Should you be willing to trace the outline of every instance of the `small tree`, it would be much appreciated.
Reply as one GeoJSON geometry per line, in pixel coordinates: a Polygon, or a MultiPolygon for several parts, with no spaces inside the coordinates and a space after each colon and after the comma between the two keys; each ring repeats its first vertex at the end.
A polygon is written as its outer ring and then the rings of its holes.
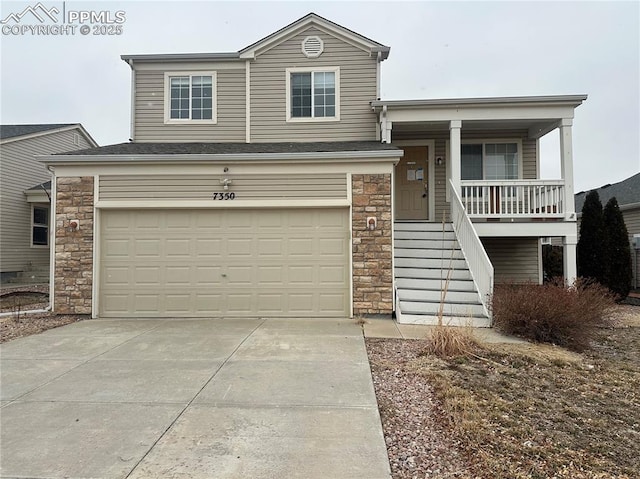
{"type": "Polygon", "coordinates": [[[616,198],[612,197],[607,203],[604,209],[603,218],[603,223],[607,237],[608,257],[608,272],[605,279],[605,285],[613,292],[622,299],[626,298],[631,288],[632,277],[631,256],[628,232],[616,198]]]}
{"type": "Polygon", "coordinates": [[[607,273],[607,250],[606,237],[604,227],[602,205],[598,193],[594,190],[587,194],[582,210],[582,217],[580,227],[580,235],[577,248],[578,275],[585,278],[591,278],[602,284],[605,284],[607,273]]]}

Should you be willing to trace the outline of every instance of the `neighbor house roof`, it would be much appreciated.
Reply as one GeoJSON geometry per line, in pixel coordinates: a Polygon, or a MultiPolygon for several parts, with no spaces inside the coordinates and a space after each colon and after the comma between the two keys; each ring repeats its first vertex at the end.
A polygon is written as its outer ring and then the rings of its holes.
{"type": "Polygon", "coordinates": [[[21,124],[19,125],[0,125],[0,139],[12,138],[15,137],[22,136],[68,127],[74,126],[77,124],[21,124]]]}
{"type": "Polygon", "coordinates": [[[26,124],[4,125],[0,125],[0,142],[4,144],[29,138],[50,134],[55,132],[59,132],[76,129],[80,132],[91,145],[98,146],[96,142],[80,123],[67,123],[63,124],[26,124]]]}
{"type": "Polygon", "coordinates": [[[42,183],[28,189],[27,191],[39,191],[44,189],[45,190],[50,190],[51,188],[51,181],[47,181],[47,182],[42,183]]]}
{"type": "MultiPolygon", "coordinates": [[[[607,184],[595,189],[598,193],[601,202],[603,206],[614,196],[617,200],[619,206],[634,204],[640,204],[640,172],[630,177],[617,183],[611,184],[607,184]]],[[[592,190],[576,193],[575,197],[576,211],[581,213],[586,195],[592,190]]]]}

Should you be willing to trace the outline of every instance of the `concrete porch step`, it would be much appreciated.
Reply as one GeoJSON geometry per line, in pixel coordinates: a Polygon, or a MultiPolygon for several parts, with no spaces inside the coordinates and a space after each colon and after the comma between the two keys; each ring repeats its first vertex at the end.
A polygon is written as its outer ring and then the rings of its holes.
{"type": "MultiPolygon", "coordinates": [[[[442,321],[445,326],[453,326],[464,327],[466,326],[480,328],[487,328],[491,327],[491,323],[489,319],[485,317],[474,317],[450,316],[444,315],[442,321]]],[[[435,315],[425,315],[403,314],[397,318],[397,322],[401,324],[430,325],[439,325],[439,318],[435,315]]]]}
{"type": "MultiPolygon", "coordinates": [[[[440,307],[440,301],[431,302],[421,301],[400,300],[399,303],[402,315],[408,314],[419,315],[437,315],[440,307]]],[[[444,307],[444,315],[456,317],[477,317],[481,318],[485,317],[484,309],[481,304],[475,304],[455,303],[447,301],[444,307]]]]}

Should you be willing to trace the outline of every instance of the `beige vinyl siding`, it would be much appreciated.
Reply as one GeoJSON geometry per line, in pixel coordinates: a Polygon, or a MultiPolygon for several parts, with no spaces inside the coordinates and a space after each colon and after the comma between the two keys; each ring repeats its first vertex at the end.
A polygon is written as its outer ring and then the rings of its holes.
{"type": "Polygon", "coordinates": [[[494,237],[482,237],[481,240],[484,246],[488,256],[494,267],[494,277],[496,283],[513,282],[525,282],[529,281],[537,283],[540,281],[539,274],[539,261],[538,238],[494,237]]]}
{"type": "Polygon", "coordinates": [[[635,288],[640,288],[640,250],[634,249],[633,242],[633,234],[640,234],[640,207],[635,208],[631,208],[627,210],[623,209],[622,212],[629,236],[631,251],[633,271],[633,277],[632,286],[635,288]]]}
{"type": "MultiPolygon", "coordinates": [[[[435,140],[435,158],[443,158],[442,166],[435,165],[435,209],[436,221],[441,221],[444,213],[449,218],[449,204],[446,199],[447,170],[445,166],[447,155],[447,143],[450,137],[448,129],[443,131],[405,132],[393,134],[393,140],[400,142],[404,140],[435,140]]],[[[526,130],[488,131],[475,130],[471,131],[465,131],[463,126],[461,133],[461,140],[521,139],[522,143],[522,179],[536,179],[537,175],[536,139],[528,139],[526,130]]]]}
{"type": "Polygon", "coordinates": [[[317,28],[309,28],[259,55],[251,66],[251,142],[304,141],[341,141],[376,140],[376,116],[369,103],[376,98],[376,57],[317,28]],[[340,67],[340,120],[296,123],[286,122],[286,69],[296,67],[312,67],[340,67]],[[301,43],[306,36],[318,35],[324,41],[324,51],[319,58],[306,58],[301,51],[301,43]]]}
{"type": "MultiPolygon", "coordinates": [[[[155,200],[159,199],[170,200],[212,200],[213,193],[224,193],[225,191],[220,183],[220,175],[181,175],[177,176],[155,175],[132,176],[128,175],[111,175],[99,177],[99,200],[137,200],[144,199],[155,200]]],[[[293,175],[254,175],[230,176],[232,183],[226,192],[235,194],[235,202],[246,200],[291,199],[347,199],[347,183],[345,174],[325,174],[311,175],[295,174],[293,175]]]]}
{"type": "MultiPolygon", "coordinates": [[[[197,122],[186,122],[180,125],[164,123],[164,87],[165,71],[145,70],[136,71],[135,121],[134,140],[138,142],[245,142],[245,108],[246,104],[245,67],[243,63],[238,65],[238,69],[220,69],[216,71],[217,124],[197,124],[197,122]]],[[[171,71],[176,71],[175,67],[171,67],[171,71]]]]}
{"type": "Polygon", "coordinates": [[[2,272],[11,272],[24,271],[31,267],[38,269],[49,268],[49,247],[31,247],[31,206],[27,201],[24,191],[37,185],[51,180],[51,174],[34,156],[39,155],[47,155],[91,147],[82,134],[74,129],[13,141],[0,145],[0,267],[2,272]],[[74,145],[74,133],[78,134],[80,145],[74,145]]]}

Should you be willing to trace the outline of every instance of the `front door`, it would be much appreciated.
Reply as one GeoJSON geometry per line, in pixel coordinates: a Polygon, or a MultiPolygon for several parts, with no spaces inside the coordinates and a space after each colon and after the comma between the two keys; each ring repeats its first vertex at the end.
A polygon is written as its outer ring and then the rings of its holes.
{"type": "Polygon", "coordinates": [[[409,147],[404,147],[404,155],[396,167],[395,176],[395,217],[399,220],[428,220],[429,203],[428,184],[428,147],[424,146],[413,146],[409,147]]]}

